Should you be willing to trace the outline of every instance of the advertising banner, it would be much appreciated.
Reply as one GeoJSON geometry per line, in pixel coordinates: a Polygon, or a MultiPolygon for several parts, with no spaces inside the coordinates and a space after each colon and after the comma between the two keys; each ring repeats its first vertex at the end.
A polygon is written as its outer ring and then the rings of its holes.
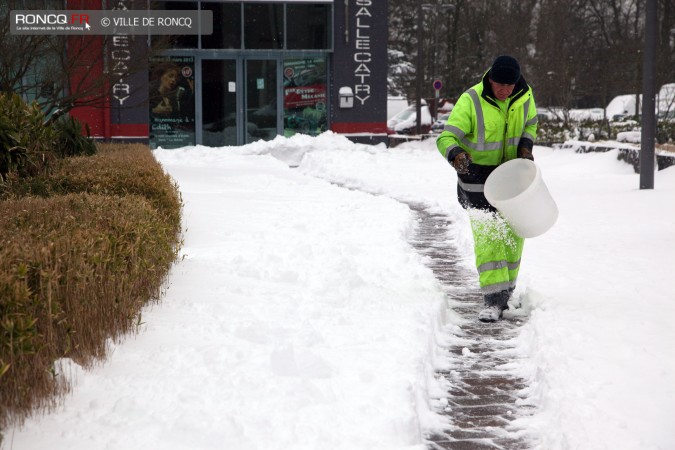
{"type": "Polygon", "coordinates": [[[195,61],[193,56],[163,56],[150,58],[150,72],[149,106],[150,126],[149,140],[151,148],[175,148],[195,144],[195,114],[194,91],[194,73],[195,61]]]}
{"type": "Polygon", "coordinates": [[[286,136],[290,136],[296,133],[302,133],[312,135],[317,135],[327,130],[327,84],[326,63],[324,58],[286,59],[284,63],[284,127],[286,136]]]}

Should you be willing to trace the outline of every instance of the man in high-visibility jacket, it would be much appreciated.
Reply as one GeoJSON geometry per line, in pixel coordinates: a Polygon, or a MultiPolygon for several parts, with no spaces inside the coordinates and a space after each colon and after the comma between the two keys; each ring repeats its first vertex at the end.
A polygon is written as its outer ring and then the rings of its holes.
{"type": "Polygon", "coordinates": [[[446,125],[437,140],[438,150],[458,173],[457,193],[460,204],[469,211],[474,241],[474,248],[480,285],[485,301],[485,308],[479,313],[479,321],[492,322],[499,320],[506,309],[518,275],[524,242],[499,215],[494,207],[488,203],[483,192],[484,184],[490,173],[502,163],[517,158],[534,159],[532,153],[537,127],[537,114],[532,89],[521,75],[520,66],[515,58],[504,55],[496,58],[480,82],[463,93],[454,107],[446,125]]]}

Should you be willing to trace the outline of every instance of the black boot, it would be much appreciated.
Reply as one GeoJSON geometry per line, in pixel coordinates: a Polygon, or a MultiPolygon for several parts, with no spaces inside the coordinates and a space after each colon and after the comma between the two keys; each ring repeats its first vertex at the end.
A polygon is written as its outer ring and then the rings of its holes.
{"type": "Polygon", "coordinates": [[[479,320],[485,322],[495,322],[501,319],[504,310],[508,309],[508,301],[510,298],[512,290],[505,290],[494,293],[484,295],[485,307],[479,314],[479,320]]]}

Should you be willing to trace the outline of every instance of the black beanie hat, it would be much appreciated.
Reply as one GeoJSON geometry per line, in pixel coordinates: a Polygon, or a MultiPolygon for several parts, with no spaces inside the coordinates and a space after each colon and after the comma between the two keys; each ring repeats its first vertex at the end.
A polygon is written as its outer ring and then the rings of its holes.
{"type": "Polygon", "coordinates": [[[519,64],[516,59],[510,56],[503,55],[497,57],[494,61],[489,73],[489,78],[498,83],[505,84],[516,84],[521,77],[519,64]]]}

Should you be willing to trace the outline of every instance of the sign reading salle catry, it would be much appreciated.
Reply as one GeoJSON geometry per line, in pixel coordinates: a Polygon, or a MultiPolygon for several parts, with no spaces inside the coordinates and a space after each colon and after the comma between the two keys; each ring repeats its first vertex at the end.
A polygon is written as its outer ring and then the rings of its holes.
{"type": "Polygon", "coordinates": [[[331,130],[341,133],[386,133],[387,91],[387,32],[388,28],[387,0],[348,0],[333,3],[335,33],[333,44],[333,89],[331,99],[332,108],[331,117],[331,130]],[[339,100],[339,89],[349,88],[353,95],[352,107],[341,106],[339,100]]]}
{"type": "Polygon", "coordinates": [[[370,97],[371,89],[370,81],[371,73],[370,63],[372,62],[371,43],[371,26],[372,16],[371,12],[372,0],[356,0],[356,11],[354,17],[355,30],[354,49],[354,54],[353,58],[356,65],[354,72],[355,81],[354,86],[354,97],[363,106],[370,97]]]}
{"type": "MultiPolygon", "coordinates": [[[[147,71],[141,69],[139,61],[147,52],[147,36],[130,34],[125,32],[120,32],[106,37],[106,68],[112,77],[110,85],[110,115],[111,137],[118,138],[136,137],[143,134],[148,120],[147,93],[147,71]]],[[[112,0],[107,3],[107,8],[111,11],[132,11],[139,7],[147,6],[147,2],[143,0],[112,0]]]]}

